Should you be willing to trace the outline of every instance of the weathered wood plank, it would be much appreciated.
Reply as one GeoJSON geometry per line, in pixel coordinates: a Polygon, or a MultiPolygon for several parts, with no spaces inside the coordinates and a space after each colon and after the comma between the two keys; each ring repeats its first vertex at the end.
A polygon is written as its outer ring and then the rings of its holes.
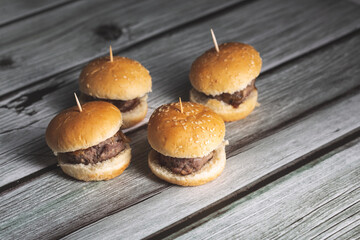
{"type": "Polygon", "coordinates": [[[65,3],[69,2],[69,0],[34,0],[30,1],[22,0],[18,1],[10,0],[0,0],[0,26],[10,22],[12,22],[20,18],[20,19],[46,10],[52,8],[63,5],[65,3]]]}
{"type": "Polygon", "coordinates": [[[0,59],[7,63],[0,67],[0,96],[21,87],[27,86],[33,83],[79,64],[84,63],[107,52],[111,43],[115,52],[140,41],[165,31],[222,9],[240,1],[236,0],[221,2],[215,0],[185,1],[178,0],[174,1],[163,0],[159,1],[134,1],[130,3],[126,1],[113,1],[109,0],[101,1],[93,0],[89,1],[79,1],[55,10],[38,15],[24,21],[0,28],[0,59]]]}
{"type": "Polygon", "coordinates": [[[261,181],[266,174],[273,173],[298,158],[360,127],[359,116],[359,105],[360,95],[340,101],[342,102],[306,117],[297,123],[267,138],[243,147],[236,145],[238,139],[271,129],[275,125],[279,125],[313,107],[343,93],[344,89],[334,87],[338,82],[347,87],[356,86],[358,71],[357,65],[360,55],[355,51],[351,52],[346,49],[354,49],[359,43],[360,38],[357,36],[300,59],[290,66],[284,66],[264,76],[258,87],[269,93],[282,89],[276,94],[260,94],[261,107],[245,121],[239,122],[235,125],[227,125],[227,138],[232,139],[232,146],[228,150],[228,154],[235,150],[241,153],[229,159],[226,169],[222,176],[214,182],[198,188],[181,188],[164,183],[152,175],[147,166],[146,160],[149,149],[146,138],[146,129],[142,128],[129,135],[133,140],[132,147],[134,152],[131,166],[119,177],[111,181],[94,183],[82,183],[66,177],[59,170],[48,172],[27,183],[0,194],[2,220],[0,227],[2,235],[24,236],[25,233],[39,237],[49,238],[61,236],[115,212],[122,211],[115,218],[120,216],[136,219],[140,225],[117,226],[111,231],[121,230],[122,234],[134,234],[145,235],[162,228],[247,185],[255,181],[261,181]],[[139,205],[151,203],[144,208],[139,209],[133,214],[131,206],[142,201],[139,205]],[[293,96],[292,104],[299,107],[283,108],[284,104],[289,104],[288,95],[293,96]],[[348,67],[347,71],[339,71],[339,62],[346,62],[348,67]],[[156,225],[152,218],[144,221],[145,211],[153,213],[156,225]],[[174,216],[155,218],[166,212],[177,212],[174,216]],[[311,78],[311,84],[305,84],[301,90],[298,85],[311,78]],[[296,72],[302,72],[302,78],[291,78],[296,72]],[[316,69],[309,71],[308,65],[317,65],[316,69]],[[323,92],[320,98],[316,97],[321,88],[323,92]],[[236,127],[243,128],[242,132],[235,131],[236,127]],[[262,126],[263,118],[269,123],[262,126]],[[333,78],[334,83],[324,81],[333,78]],[[131,215],[123,214],[131,210],[131,215]],[[168,208],[171,201],[175,204],[168,208]],[[129,229],[132,226],[140,230],[129,229]],[[289,142],[289,135],[294,137],[289,142]],[[192,203],[187,206],[189,198],[192,203]],[[346,56],[341,53],[350,52],[346,56]],[[206,199],[201,197],[206,193],[206,199]],[[160,200],[165,202],[160,206],[160,200]],[[248,132],[247,127],[253,132],[248,132]],[[169,188],[168,192],[163,190],[169,188]]]}
{"type": "Polygon", "coordinates": [[[170,236],[169,239],[187,239],[191,238],[198,239],[243,239],[248,238],[257,239],[345,239],[342,235],[352,228],[357,227],[360,233],[360,189],[359,185],[360,173],[360,144],[358,140],[352,146],[338,153],[331,153],[314,162],[309,164],[241,199],[215,212],[204,219],[189,226],[170,236]]]}
{"type": "MultiPolygon", "coordinates": [[[[343,15],[348,16],[355,14],[352,4],[348,5],[338,1],[323,5],[313,1],[290,2],[281,0],[259,1],[235,9],[217,17],[194,25],[172,35],[168,35],[124,52],[121,54],[137,59],[142,62],[150,69],[154,80],[153,91],[149,96],[150,107],[154,108],[163,103],[176,100],[179,95],[187,100],[189,86],[188,73],[191,62],[205,49],[212,45],[207,26],[213,26],[220,31],[219,41],[241,40],[255,45],[262,54],[265,70],[305,53],[356,29],[359,21],[355,18],[339,17],[343,15]],[[322,18],[317,17],[320,12],[325,12],[322,18]],[[192,38],[184,38],[184,36],[195,36],[192,38]],[[249,18],[254,19],[250,22],[246,22],[249,18]],[[337,19],[335,24],[332,19],[337,19]],[[277,26],[283,26],[282,30],[277,26]]],[[[28,88],[0,101],[0,120],[2,127],[0,150],[0,171],[4,174],[0,175],[0,186],[4,185],[55,163],[54,159],[46,145],[43,138],[46,126],[55,113],[74,104],[72,94],[77,88],[76,79],[79,73],[79,68],[50,79],[39,85],[28,88]]],[[[260,76],[258,86],[263,99],[274,99],[269,105],[262,107],[263,111],[274,116],[273,120],[256,115],[255,119],[261,124],[252,124],[246,119],[247,124],[233,125],[233,130],[242,135],[244,140],[248,137],[277,125],[280,119],[289,119],[312,106],[320,103],[345,92],[358,85],[358,81],[353,77],[358,74],[356,66],[358,52],[357,43],[352,42],[353,48],[346,48],[334,53],[329,57],[339,65],[334,65],[332,75],[328,75],[328,79],[324,80],[320,78],[326,66],[315,68],[316,74],[308,75],[307,79],[302,78],[303,73],[295,68],[291,69],[291,76],[284,73],[281,85],[276,85],[277,77],[264,80],[272,82],[273,88],[266,84],[262,85],[260,76]],[[297,88],[303,90],[301,94],[308,97],[292,99],[293,95],[297,96],[298,90],[291,94],[281,91],[287,91],[291,84],[296,84],[297,88]],[[289,111],[289,114],[279,108],[274,111],[274,101],[281,98],[286,98],[281,107],[289,111]],[[343,62],[349,62],[343,78],[331,78],[343,71],[343,62]],[[315,78],[317,88],[312,87],[311,78],[315,78]],[[297,83],[285,79],[301,78],[297,83]],[[341,51],[350,51],[350,56],[344,55],[341,51]],[[282,90],[274,96],[277,88],[282,90]],[[307,98],[315,100],[309,102],[307,98]]],[[[314,62],[303,69],[313,69],[314,62]]],[[[320,55],[325,59],[330,56],[320,55]]],[[[324,61],[320,57],[316,61],[324,61]]]]}
{"type": "MultiPolygon", "coordinates": [[[[351,131],[355,128],[359,129],[360,106],[357,104],[360,100],[360,92],[358,94],[308,116],[270,136],[239,149],[240,153],[228,159],[226,168],[223,173],[216,181],[200,187],[192,188],[171,187],[144,201],[100,220],[69,235],[67,239],[95,239],[100,237],[104,239],[110,239],[120,236],[124,238],[131,237],[136,239],[143,238],[181,220],[194,213],[203,209],[229,195],[241,189],[246,190],[247,186],[263,180],[273,174],[280,168],[293,162],[305,155],[332,141],[346,132],[351,131]],[[348,122],[342,122],[345,119],[354,118],[348,122]],[[342,133],[338,136],[337,129],[342,133]],[[333,116],[336,111],[337,115],[333,116]]],[[[248,222],[248,228],[254,223],[248,222]]],[[[212,233],[208,227],[208,236],[212,233]]],[[[219,231],[225,227],[221,226],[219,231]]],[[[344,164],[344,159],[340,159],[344,164]]],[[[198,234],[195,239],[199,238],[198,234]]]]}

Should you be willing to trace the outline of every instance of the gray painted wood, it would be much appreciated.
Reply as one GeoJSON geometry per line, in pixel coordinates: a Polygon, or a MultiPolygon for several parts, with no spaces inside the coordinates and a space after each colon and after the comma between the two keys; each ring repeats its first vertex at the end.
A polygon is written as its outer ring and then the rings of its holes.
{"type": "MultiPolygon", "coordinates": [[[[211,19],[198,23],[171,35],[167,35],[123,52],[121,54],[137,59],[150,69],[153,77],[153,91],[149,96],[149,104],[152,109],[166,102],[175,101],[179,96],[188,99],[189,84],[187,75],[192,61],[203,51],[212,45],[208,28],[214,26],[220,42],[239,40],[253,44],[260,51],[263,58],[263,69],[267,70],[314,49],[358,28],[358,19],[351,17],[354,13],[353,7],[337,1],[323,6],[312,1],[303,1],[297,4],[282,0],[258,1],[243,6],[211,19]],[[325,12],[322,18],[317,17],[320,12],[325,12]],[[250,22],[246,22],[250,18],[254,19],[250,22]],[[239,22],[247,23],[238,25],[239,22]],[[282,30],[277,26],[283,26],[282,30]],[[335,23],[332,19],[337,19],[335,23]]],[[[77,89],[76,79],[81,69],[75,69],[49,79],[45,82],[25,89],[0,101],[0,120],[2,127],[0,150],[0,171],[4,174],[0,176],[0,185],[4,185],[55,163],[55,159],[46,145],[43,137],[47,124],[54,115],[62,109],[74,105],[72,92],[77,89]]],[[[350,43],[351,47],[339,46],[340,52],[335,48],[330,55],[325,54],[305,65],[301,72],[295,65],[289,70],[289,65],[282,69],[283,73],[280,83],[277,76],[266,78],[260,77],[257,85],[260,91],[260,103],[266,104],[263,99],[272,100],[267,105],[262,105],[262,112],[275,115],[271,121],[264,115],[259,115],[255,112],[250,120],[245,120],[245,124],[239,123],[229,124],[231,131],[240,132],[244,139],[276,126],[280,121],[290,119],[303,111],[345,92],[359,84],[355,77],[358,73],[357,65],[359,52],[357,39],[350,43]],[[301,75],[323,58],[331,58],[328,64],[333,64],[332,73],[327,75],[326,83],[321,77],[326,66],[315,68],[316,76],[312,73],[305,78],[301,75]],[[342,76],[338,78],[338,71],[343,71],[345,61],[348,65],[342,76]],[[276,96],[272,96],[280,86],[281,90],[276,96]],[[294,88],[292,95],[286,92],[294,88]],[[299,98],[293,99],[293,95],[298,94],[299,98]],[[290,80],[296,77],[296,83],[290,80]],[[349,55],[341,54],[349,51],[349,55]],[[274,104],[279,107],[274,109],[274,104]]]]}
{"type": "Polygon", "coordinates": [[[0,26],[10,22],[24,18],[36,14],[40,12],[45,11],[50,8],[53,8],[63,4],[69,2],[69,0],[33,0],[29,1],[25,0],[16,0],[18,1],[10,0],[0,0],[0,26]]]}
{"type": "Polygon", "coordinates": [[[360,5],[360,0],[347,0],[354,3],[360,5]]]}
{"type": "Polygon", "coordinates": [[[315,106],[344,93],[346,87],[358,86],[358,70],[356,63],[360,55],[355,51],[351,52],[346,49],[352,49],[359,44],[360,37],[355,36],[299,60],[265,75],[259,82],[261,107],[256,110],[247,120],[227,125],[227,138],[231,139],[231,146],[227,150],[229,157],[235,151],[240,153],[230,158],[224,174],[216,181],[207,185],[194,189],[175,187],[163,182],[152,175],[147,166],[146,160],[149,149],[146,138],[146,129],[142,128],[128,135],[133,139],[132,147],[134,152],[131,166],[119,177],[111,181],[95,183],[82,183],[66,177],[58,170],[47,172],[28,182],[0,194],[0,201],[4,204],[0,208],[3,218],[0,228],[2,233],[21,237],[24,233],[37,237],[41,236],[46,238],[57,237],[102,218],[112,213],[120,211],[119,215],[138,221],[140,225],[132,225],[144,230],[130,229],[124,226],[115,228],[126,232],[130,235],[132,231],[145,235],[162,228],[241,188],[255,181],[262,181],[266,174],[273,173],[298,158],[337,138],[360,127],[359,116],[359,96],[347,98],[340,103],[300,120],[295,124],[269,137],[249,145],[239,140],[271,129],[315,106]],[[149,221],[140,221],[145,211],[155,213],[149,221]],[[168,216],[157,219],[157,215],[168,211],[178,213],[173,216],[168,216]],[[133,206],[139,205],[139,209],[128,215],[122,214],[133,206]],[[339,72],[340,62],[347,62],[348,69],[339,72]],[[189,197],[194,206],[184,208],[189,197]],[[284,108],[289,102],[288,96],[292,96],[291,108],[284,108]],[[167,209],[167,204],[174,200],[173,209],[167,209]],[[148,204],[147,197],[152,202],[143,209],[141,204],[148,204]],[[309,67],[317,64],[317,68],[309,71],[309,67]],[[302,84],[311,78],[311,84],[302,84]],[[301,73],[301,77],[289,77],[301,73]],[[163,198],[163,204],[155,203],[163,198]],[[343,87],[335,88],[337,82],[343,87]],[[217,194],[209,192],[212,187],[217,194]],[[290,142],[288,136],[294,136],[290,142]],[[202,196],[208,192],[206,199],[202,196]],[[299,84],[305,86],[301,90],[299,84]],[[243,131],[235,131],[239,127],[243,131]],[[345,56],[341,53],[350,52],[345,56]],[[50,221],[56,218],[56,222],[50,221]],[[277,94],[273,94],[278,89],[277,94]]]}
{"type": "Polygon", "coordinates": [[[76,2],[64,7],[38,15],[24,21],[0,28],[0,57],[8,63],[0,67],[0,96],[14,90],[28,85],[79,64],[87,62],[92,59],[108,52],[110,43],[115,51],[121,49],[160,33],[229,6],[240,1],[236,0],[221,2],[215,0],[185,1],[178,0],[174,1],[161,0],[139,1],[134,2],[105,0],[100,2],[95,0],[76,2]]]}
{"type": "MultiPolygon", "coordinates": [[[[360,115],[360,93],[354,96],[341,101],[312,114],[282,129],[274,134],[239,149],[240,153],[228,159],[225,170],[219,178],[208,184],[194,188],[171,187],[144,201],[87,226],[69,235],[66,239],[112,239],[117,237],[137,239],[145,237],[185,218],[191,214],[201,210],[240,189],[244,189],[251,184],[261,181],[267,176],[271,175],[281,167],[288,165],[310,152],[333,140],[347,132],[360,127],[359,119],[360,115]]],[[[260,204],[266,205],[267,201],[263,197],[263,201],[256,201],[260,204]]],[[[342,164],[347,163],[344,159],[339,159],[342,164]]],[[[207,238],[212,232],[207,228],[208,233],[207,238]]],[[[359,166],[359,161],[357,161],[356,166],[359,166]]],[[[358,184],[354,182],[352,187],[358,184]]],[[[249,228],[253,223],[249,222],[249,228]]],[[[354,157],[351,162],[356,161],[354,157]]]]}
{"type": "Polygon", "coordinates": [[[338,153],[331,153],[320,159],[303,167],[243,198],[232,203],[198,222],[191,225],[170,236],[169,239],[188,239],[192,238],[197,239],[302,239],[347,239],[342,235],[353,228],[354,232],[360,233],[360,189],[359,185],[360,173],[360,144],[358,140],[352,146],[338,153]]]}

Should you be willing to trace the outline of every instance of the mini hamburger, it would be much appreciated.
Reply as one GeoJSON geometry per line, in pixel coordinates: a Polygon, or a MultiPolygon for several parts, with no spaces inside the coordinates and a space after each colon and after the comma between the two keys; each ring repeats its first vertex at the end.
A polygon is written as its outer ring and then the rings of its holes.
{"type": "Polygon", "coordinates": [[[66,174],[79,180],[88,181],[98,181],[111,179],[119,175],[126,169],[130,162],[131,156],[131,150],[127,139],[120,129],[122,125],[122,117],[118,108],[108,102],[97,101],[85,103],[80,112],[77,106],[70,108],[63,111],[52,119],[47,128],[46,133],[46,141],[48,145],[57,157],[59,165],[66,174]]]}
{"type": "Polygon", "coordinates": [[[195,60],[191,67],[189,78],[193,87],[190,91],[190,101],[200,103],[210,108],[217,113],[226,121],[234,121],[242,119],[249,115],[254,109],[257,104],[258,93],[255,85],[255,81],[260,72],[262,64],[262,60],[258,52],[252,46],[242,43],[232,42],[219,45],[218,51],[214,48],[207,51],[195,60]]]}
{"type": "Polygon", "coordinates": [[[151,91],[152,84],[151,77],[148,70],[138,62],[128,58],[116,56],[112,57],[112,52],[110,57],[101,57],[90,62],[81,72],[79,80],[79,88],[81,92],[81,101],[83,102],[100,100],[110,102],[120,109],[123,119],[123,124],[122,128],[128,128],[135,125],[140,122],[145,118],[147,111],[147,93],[151,91]]]}
{"type": "Polygon", "coordinates": [[[225,124],[221,117],[208,108],[196,103],[184,102],[181,107],[181,103],[173,103],[162,106],[155,110],[150,119],[148,125],[148,141],[152,148],[148,156],[148,163],[151,170],[157,177],[171,183],[184,186],[194,186],[201,185],[213,180],[219,176],[223,170],[226,162],[225,147],[228,141],[224,141],[225,129],[225,124]]]}

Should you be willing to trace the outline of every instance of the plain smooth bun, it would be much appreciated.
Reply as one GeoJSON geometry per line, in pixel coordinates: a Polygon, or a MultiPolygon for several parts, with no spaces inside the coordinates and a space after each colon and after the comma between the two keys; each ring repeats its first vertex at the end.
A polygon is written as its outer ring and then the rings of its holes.
{"type": "Polygon", "coordinates": [[[260,74],[262,64],[262,60],[259,54],[252,46],[241,43],[233,42],[231,43],[226,43],[219,45],[219,53],[213,48],[207,51],[193,62],[189,76],[192,86],[198,91],[208,95],[218,95],[224,93],[228,93],[232,94],[243,89],[254,79],[260,74]]]}
{"type": "Polygon", "coordinates": [[[147,95],[143,96],[145,97],[140,98],[140,104],[133,109],[129,111],[125,112],[122,113],[123,120],[123,124],[121,128],[124,129],[129,128],[137,124],[142,121],[145,117],[147,113],[147,107],[148,109],[147,100],[147,95]]]}
{"type": "Polygon", "coordinates": [[[131,100],[142,96],[151,91],[152,84],[150,75],[148,70],[137,61],[124,57],[114,56],[112,63],[108,57],[104,57],[93,60],[86,66],[85,66],[80,75],[79,84],[80,91],[90,96],[103,99],[124,100],[131,100]]]}
{"type": "Polygon", "coordinates": [[[72,152],[80,149],[84,149],[96,145],[105,140],[113,136],[117,132],[118,132],[122,124],[122,117],[118,108],[108,102],[99,101],[89,102],[82,105],[82,112],[80,112],[77,106],[64,110],[52,119],[47,128],[46,133],[46,142],[55,154],[59,152],[72,152]]]}
{"type": "Polygon", "coordinates": [[[216,148],[223,141],[225,133],[225,124],[221,117],[208,108],[200,104],[187,102],[183,102],[183,114],[181,112],[179,103],[173,103],[164,105],[156,109],[151,116],[148,125],[148,141],[152,148],[164,155],[179,158],[185,158],[202,157],[208,154],[216,148]]]}
{"type": "Polygon", "coordinates": [[[95,181],[108,180],[116,177],[122,173],[126,169],[130,163],[131,155],[131,150],[128,144],[126,144],[126,148],[122,151],[116,156],[105,161],[94,164],[90,164],[86,165],[82,164],[72,164],[66,163],[59,161],[59,165],[66,174],[76,179],[84,181],[95,181]]]}
{"type": "Polygon", "coordinates": [[[161,179],[171,183],[183,186],[196,186],[204,184],[213,180],[219,176],[222,172],[225,166],[226,162],[225,145],[228,145],[227,141],[221,144],[215,151],[213,158],[203,166],[200,170],[189,175],[184,175],[176,174],[171,171],[167,168],[160,165],[159,160],[157,158],[158,154],[153,150],[151,150],[148,156],[148,164],[151,170],[155,175],[161,179]]]}
{"type": "Polygon", "coordinates": [[[233,106],[221,101],[211,98],[206,97],[204,94],[199,94],[199,92],[191,88],[190,93],[190,101],[198,103],[210,108],[211,109],[221,116],[223,120],[227,122],[240,120],[248,116],[254,109],[257,105],[258,92],[255,88],[246,99],[237,107],[239,108],[234,108],[233,106]]]}

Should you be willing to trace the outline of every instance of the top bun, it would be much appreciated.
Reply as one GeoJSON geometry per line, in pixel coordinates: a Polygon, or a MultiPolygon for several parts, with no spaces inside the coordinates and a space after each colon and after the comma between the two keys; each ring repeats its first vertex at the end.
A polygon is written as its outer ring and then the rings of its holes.
{"type": "Polygon", "coordinates": [[[122,124],[122,117],[118,108],[109,103],[101,101],[95,101],[93,102],[89,102],[82,105],[82,112],[80,112],[77,106],[64,110],[52,119],[47,128],[46,133],[46,142],[55,154],[59,152],[72,152],[80,149],[84,149],[96,145],[105,140],[113,136],[117,132],[118,132],[122,124]]]}
{"type": "Polygon", "coordinates": [[[231,43],[226,43],[219,45],[219,53],[213,48],[207,51],[195,60],[191,67],[190,73],[189,77],[192,85],[197,91],[205,93],[207,95],[218,95],[224,93],[228,93],[232,94],[237,91],[244,89],[248,84],[260,74],[262,64],[262,60],[259,54],[252,46],[241,43],[233,42],[231,43]]]}
{"type": "Polygon", "coordinates": [[[208,108],[200,104],[187,102],[183,102],[183,113],[180,112],[180,103],[173,103],[164,105],[155,110],[150,119],[148,125],[148,141],[152,148],[163,155],[180,158],[185,158],[202,157],[208,154],[219,146],[223,141],[225,133],[225,124],[221,117],[208,108]]]}
{"type": "Polygon", "coordinates": [[[150,75],[148,70],[137,61],[125,57],[113,56],[113,62],[110,61],[109,57],[104,57],[93,60],[86,66],[85,66],[80,75],[79,84],[80,91],[90,96],[103,99],[124,100],[129,100],[140,97],[151,91],[152,84],[150,75]]]}

